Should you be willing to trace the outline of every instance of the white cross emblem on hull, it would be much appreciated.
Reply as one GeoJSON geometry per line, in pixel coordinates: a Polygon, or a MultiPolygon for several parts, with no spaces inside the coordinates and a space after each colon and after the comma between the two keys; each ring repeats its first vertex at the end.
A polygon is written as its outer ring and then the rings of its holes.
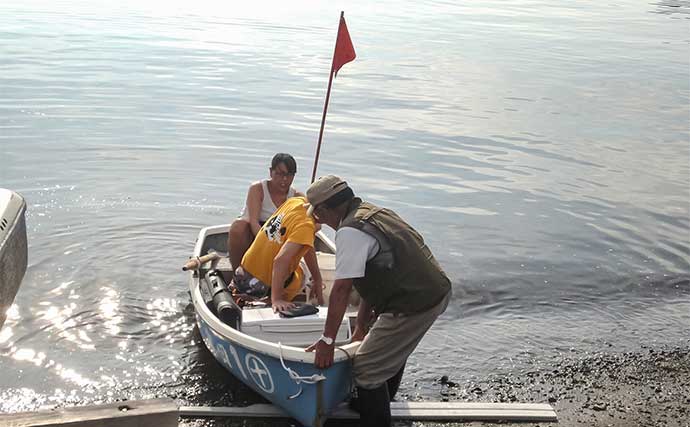
{"type": "Polygon", "coordinates": [[[267,393],[273,393],[274,389],[274,384],[271,375],[263,361],[254,354],[247,354],[245,358],[245,363],[252,379],[257,385],[262,390],[267,393]]]}

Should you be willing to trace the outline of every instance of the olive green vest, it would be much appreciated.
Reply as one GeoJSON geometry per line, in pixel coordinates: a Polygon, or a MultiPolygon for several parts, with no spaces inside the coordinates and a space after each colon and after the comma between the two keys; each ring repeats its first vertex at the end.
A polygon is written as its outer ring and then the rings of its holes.
{"type": "Polygon", "coordinates": [[[422,236],[391,210],[378,207],[355,197],[350,204],[347,212],[339,227],[352,227],[368,234],[375,238],[379,245],[379,252],[366,263],[365,276],[354,280],[354,286],[365,301],[371,305],[377,313],[415,313],[425,311],[440,303],[451,287],[450,281],[424,242],[422,236]]]}

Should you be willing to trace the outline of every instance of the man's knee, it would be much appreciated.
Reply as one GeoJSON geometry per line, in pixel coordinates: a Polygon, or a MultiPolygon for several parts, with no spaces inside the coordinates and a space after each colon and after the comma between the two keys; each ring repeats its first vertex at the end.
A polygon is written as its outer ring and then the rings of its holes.
{"type": "Polygon", "coordinates": [[[231,225],[229,230],[230,234],[235,236],[244,234],[245,233],[249,230],[249,222],[241,218],[237,218],[231,225]]]}

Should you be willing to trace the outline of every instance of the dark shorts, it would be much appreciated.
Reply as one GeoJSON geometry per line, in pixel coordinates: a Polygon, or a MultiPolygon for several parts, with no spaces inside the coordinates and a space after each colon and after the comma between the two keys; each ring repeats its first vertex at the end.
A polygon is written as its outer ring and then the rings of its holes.
{"type": "MultiPolygon", "coordinates": [[[[246,294],[255,298],[262,298],[270,294],[270,287],[252,275],[241,267],[239,267],[235,272],[232,284],[233,284],[240,294],[246,294]]],[[[293,272],[288,277],[284,285],[285,288],[292,282],[295,273],[293,272]]]]}
{"type": "Polygon", "coordinates": [[[238,291],[239,293],[248,295],[255,298],[262,298],[266,296],[270,293],[270,287],[265,284],[253,276],[248,272],[239,267],[235,272],[232,283],[238,291]]]}

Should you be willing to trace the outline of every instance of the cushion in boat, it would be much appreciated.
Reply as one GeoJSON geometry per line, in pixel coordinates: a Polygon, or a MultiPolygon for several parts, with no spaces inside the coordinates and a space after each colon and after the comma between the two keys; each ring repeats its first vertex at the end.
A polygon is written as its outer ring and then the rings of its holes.
{"type": "Polygon", "coordinates": [[[291,318],[305,316],[315,314],[319,312],[319,308],[314,305],[306,303],[294,302],[293,307],[280,313],[281,317],[291,318]]]}

